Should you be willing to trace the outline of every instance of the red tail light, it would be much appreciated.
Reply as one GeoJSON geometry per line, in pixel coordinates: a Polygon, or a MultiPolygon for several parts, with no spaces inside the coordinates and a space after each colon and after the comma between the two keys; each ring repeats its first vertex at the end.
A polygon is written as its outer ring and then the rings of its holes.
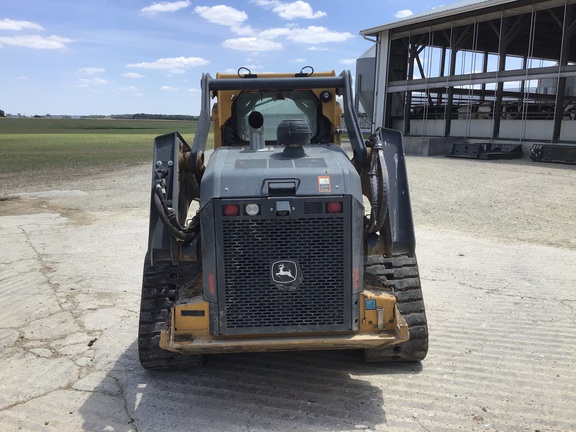
{"type": "Polygon", "coordinates": [[[228,204],[223,206],[223,214],[226,216],[238,216],[239,212],[239,206],[234,204],[228,204]]]}
{"type": "Polygon", "coordinates": [[[340,202],[328,202],[326,206],[326,209],[328,213],[341,213],[342,211],[342,203],[340,202]]]}

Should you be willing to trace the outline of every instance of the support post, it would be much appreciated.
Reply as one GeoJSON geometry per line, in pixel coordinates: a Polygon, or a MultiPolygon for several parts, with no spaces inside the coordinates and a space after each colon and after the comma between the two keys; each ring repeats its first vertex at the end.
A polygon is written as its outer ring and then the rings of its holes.
{"type": "MultiPolygon", "coordinates": [[[[410,120],[412,97],[412,91],[408,90],[406,92],[404,110],[404,128],[403,132],[405,136],[410,134],[410,120]]],[[[408,72],[408,80],[412,80],[414,73],[414,67],[416,51],[416,47],[410,43],[409,53],[410,53],[408,72]]]]}
{"type": "MultiPolygon", "coordinates": [[[[561,130],[563,115],[563,111],[566,88],[566,77],[559,77],[556,90],[554,117],[554,123],[552,141],[556,142],[560,140],[561,130]]],[[[573,14],[573,6],[566,5],[565,8],[564,24],[562,30],[562,42],[559,63],[559,69],[568,64],[568,54],[570,50],[570,42],[574,27],[572,24],[573,14]]]]}
{"type": "MultiPolygon", "coordinates": [[[[449,137],[451,129],[451,122],[453,99],[454,93],[453,86],[449,86],[448,91],[446,109],[444,137],[449,137]]],[[[455,42],[456,36],[453,31],[450,44],[451,48],[450,61],[450,65],[449,76],[451,77],[455,75],[456,65],[457,48],[455,42]]]]}
{"type": "MultiPolygon", "coordinates": [[[[500,126],[502,114],[502,104],[504,83],[500,81],[497,85],[493,119],[494,119],[493,126],[492,139],[498,139],[500,132],[500,126]]],[[[501,21],[501,27],[499,35],[500,42],[499,45],[499,60],[498,71],[501,72],[505,70],[507,45],[505,36],[508,25],[508,19],[504,17],[501,21]]]]}

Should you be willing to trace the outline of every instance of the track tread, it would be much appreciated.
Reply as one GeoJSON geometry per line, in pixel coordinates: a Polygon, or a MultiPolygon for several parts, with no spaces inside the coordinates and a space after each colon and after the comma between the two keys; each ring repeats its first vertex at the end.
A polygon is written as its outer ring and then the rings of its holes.
{"type": "Polygon", "coordinates": [[[383,290],[395,295],[399,312],[403,315],[407,322],[410,333],[410,340],[401,344],[385,349],[364,349],[365,360],[369,362],[386,361],[421,361],[426,357],[428,349],[428,329],[416,257],[402,256],[387,258],[379,256],[369,256],[365,268],[365,281],[369,280],[371,285],[378,281],[383,290]]]}
{"type": "MultiPolygon", "coordinates": [[[[203,356],[199,355],[193,356],[186,356],[159,348],[160,334],[167,321],[170,314],[170,310],[177,298],[179,283],[179,268],[168,261],[161,262],[156,265],[150,265],[148,257],[146,257],[143,274],[142,294],[139,324],[138,345],[140,362],[144,368],[152,370],[188,368],[203,365],[203,356]]],[[[185,264],[187,272],[199,271],[199,264],[193,263],[185,264]]]]}

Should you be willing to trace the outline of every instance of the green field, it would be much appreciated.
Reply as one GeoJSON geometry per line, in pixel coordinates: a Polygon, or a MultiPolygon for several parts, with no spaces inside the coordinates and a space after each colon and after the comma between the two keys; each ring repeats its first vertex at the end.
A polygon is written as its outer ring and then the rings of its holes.
{"type": "MultiPolygon", "coordinates": [[[[0,118],[0,173],[46,170],[69,169],[80,169],[85,167],[121,166],[131,163],[146,162],[152,160],[152,146],[154,137],[167,133],[178,131],[191,146],[197,123],[192,121],[101,119],[61,119],[39,118],[0,118]]],[[[213,145],[208,143],[207,148],[213,145]]]]}

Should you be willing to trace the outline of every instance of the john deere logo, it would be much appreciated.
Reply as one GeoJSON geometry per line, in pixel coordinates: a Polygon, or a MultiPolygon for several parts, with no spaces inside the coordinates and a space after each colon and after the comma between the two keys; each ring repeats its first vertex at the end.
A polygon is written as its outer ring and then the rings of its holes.
{"type": "Polygon", "coordinates": [[[293,284],[298,278],[298,267],[295,261],[282,260],[284,261],[277,261],[273,263],[271,268],[272,274],[272,279],[275,283],[282,284],[293,284]]]}

